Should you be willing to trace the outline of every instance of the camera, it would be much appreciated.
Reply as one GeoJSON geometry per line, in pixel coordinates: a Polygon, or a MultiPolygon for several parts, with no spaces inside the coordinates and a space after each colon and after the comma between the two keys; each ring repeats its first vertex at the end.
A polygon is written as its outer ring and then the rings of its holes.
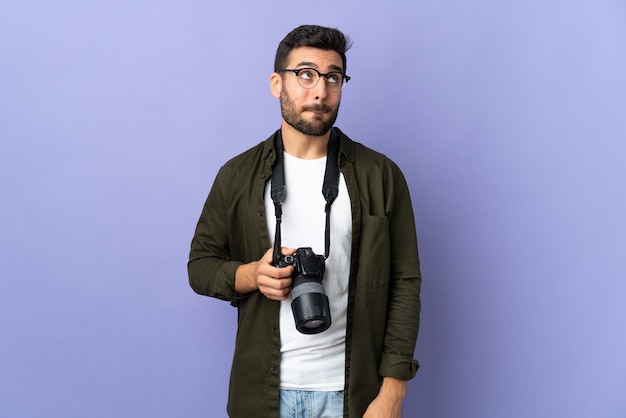
{"type": "Polygon", "coordinates": [[[324,291],[322,281],[325,270],[324,256],[316,255],[310,247],[297,248],[293,255],[279,256],[276,267],[286,267],[290,265],[294,266],[292,277],[292,301],[291,306],[297,330],[304,334],[316,334],[327,330],[331,324],[329,301],[324,291]]]}

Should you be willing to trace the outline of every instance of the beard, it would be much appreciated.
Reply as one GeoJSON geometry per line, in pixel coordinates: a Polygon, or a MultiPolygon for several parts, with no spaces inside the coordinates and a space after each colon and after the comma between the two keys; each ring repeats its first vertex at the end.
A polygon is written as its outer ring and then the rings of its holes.
{"type": "Polygon", "coordinates": [[[335,122],[338,115],[339,104],[335,110],[324,104],[316,104],[305,106],[298,110],[294,102],[290,98],[286,90],[282,90],[280,97],[280,101],[282,116],[286,123],[305,135],[312,136],[321,136],[325,134],[331,129],[335,122]],[[324,112],[325,114],[320,117],[315,117],[313,121],[306,121],[300,116],[303,111],[309,111],[324,112]]]}

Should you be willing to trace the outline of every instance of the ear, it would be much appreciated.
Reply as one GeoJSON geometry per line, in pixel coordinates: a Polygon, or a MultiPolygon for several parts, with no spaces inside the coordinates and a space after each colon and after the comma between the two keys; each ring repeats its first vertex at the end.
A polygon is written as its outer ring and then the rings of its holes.
{"type": "Polygon", "coordinates": [[[280,98],[283,86],[282,83],[282,78],[280,74],[276,72],[274,72],[270,77],[270,86],[271,94],[276,98],[280,98]]]}

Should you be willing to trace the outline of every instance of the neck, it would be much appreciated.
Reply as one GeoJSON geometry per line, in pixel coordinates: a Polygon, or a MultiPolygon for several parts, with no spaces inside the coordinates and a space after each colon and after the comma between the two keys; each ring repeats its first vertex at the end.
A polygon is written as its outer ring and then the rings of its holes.
{"type": "Polygon", "coordinates": [[[316,159],[321,158],[327,155],[328,146],[330,135],[330,130],[322,136],[314,136],[306,135],[302,133],[283,121],[281,127],[284,151],[288,154],[297,158],[304,159],[316,159]]]}

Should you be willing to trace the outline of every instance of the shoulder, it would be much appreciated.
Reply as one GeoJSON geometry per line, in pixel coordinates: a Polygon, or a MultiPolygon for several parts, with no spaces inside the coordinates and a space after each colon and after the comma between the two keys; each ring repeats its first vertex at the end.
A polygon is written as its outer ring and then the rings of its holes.
{"type": "Polygon", "coordinates": [[[243,171],[250,172],[264,163],[265,160],[269,159],[273,161],[275,153],[274,146],[274,139],[276,132],[269,137],[256,145],[244,151],[227,161],[220,169],[220,175],[229,175],[243,171]]]}
{"type": "Polygon", "coordinates": [[[224,164],[224,167],[238,167],[242,165],[242,164],[246,164],[252,161],[264,159],[268,157],[274,150],[273,139],[276,134],[272,134],[269,138],[266,139],[254,146],[233,157],[224,164]]]}
{"type": "Polygon", "coordinates": [[[384,173],[402,176],[401,170],[395,162],[383,153],[375,150],[363,144],[352,139],[336,127],[340,137],[340,152],[345,159],[353,163],[356,170],[361,170],[369,172],[374,172],[380,174],[384,173]]]}

